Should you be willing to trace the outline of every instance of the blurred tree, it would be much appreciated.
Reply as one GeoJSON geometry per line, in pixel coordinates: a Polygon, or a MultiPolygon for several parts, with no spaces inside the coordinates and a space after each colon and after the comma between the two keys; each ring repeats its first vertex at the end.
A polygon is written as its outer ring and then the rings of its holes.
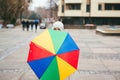
{"type": "Polygon", "coordinates": [[[49,10],[50,8],[49,13],[50,17],[53,18],[51,17],[56,17],[57,15],[57,2],[60,0],[48,0],[49,6],[49,10]]]}
{"type": "Polygon", "coordinates": [[[36,13],[40,15],[42,19],[43,18],[49,17],[49,11],[50,13],[49,9],[47,9],[43,7],[38,7],[36,11],[36,13]]]}
{"type": "Polygon", "coordinates": [[[4,19],[4,25],[5,27],[7,23],[15,24],[18,17],[23,9],[24,3],[25,5],[25,0],[0,0],[0,17],[3,21],[4,19]]]}
{"type": "Polygon", "coordinates": [[[40,15],[34,12],[32,12],[29,17],[29,19],[34,19],[32,20],[36,19],[40,19],[40,15]]]}

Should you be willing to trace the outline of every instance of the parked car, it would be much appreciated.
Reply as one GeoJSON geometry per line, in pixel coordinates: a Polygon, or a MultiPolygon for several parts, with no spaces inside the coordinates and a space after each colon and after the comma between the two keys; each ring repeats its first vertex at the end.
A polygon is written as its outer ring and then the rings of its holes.
{"type": "Polygon", "coordinates": [[[7,26],[5,27],[10,28],[14,28],[14,25],[12,24],[7,24],[7,26]]]}
{"type": "Polygon", "coordinates": [[[3,26],[2,23],[1,25],[0,23],[0,30],[3,26]]]}
{"type": "Polygon", "coordinates": [[[40,29],[46,29],[46,24],[45,23],[41,23],[40,25],[40,29]]]}

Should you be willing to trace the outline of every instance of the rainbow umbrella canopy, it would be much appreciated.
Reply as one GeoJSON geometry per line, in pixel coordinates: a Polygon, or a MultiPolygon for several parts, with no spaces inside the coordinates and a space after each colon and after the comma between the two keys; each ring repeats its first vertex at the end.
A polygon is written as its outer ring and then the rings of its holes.
{"type": "Polygon", "coordinates": [[[77,70],[78,62],[79,53],[79,49],[77,45],[76,45],[74,41],[69,34],[70,33],[64,32],[48,29],[45,30],[45,31],[31,41],[30,46],[30,48],[27,62],[31,68],[40,80],[63,80],[77,70]]]}

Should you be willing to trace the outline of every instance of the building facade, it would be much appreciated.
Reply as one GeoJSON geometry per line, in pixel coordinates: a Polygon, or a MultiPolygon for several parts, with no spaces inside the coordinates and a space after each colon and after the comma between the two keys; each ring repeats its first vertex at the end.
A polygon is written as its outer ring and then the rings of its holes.
{"type": "Polygon", "coordinates": [[[120,0],[60,0],[59,3],[58,12],[58,16],[62,18],[63,19],[63,23],[66,24],[71,24],[75,25],[88,24],[105,25],[120,25],[120,0]]]}

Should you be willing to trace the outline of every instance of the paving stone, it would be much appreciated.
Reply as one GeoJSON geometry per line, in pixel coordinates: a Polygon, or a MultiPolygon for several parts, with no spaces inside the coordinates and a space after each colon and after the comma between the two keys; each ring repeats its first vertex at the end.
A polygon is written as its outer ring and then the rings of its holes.
{"type": "MultiPolygon", "coordinates": [[[[66,29],[63,31],[69,32],[77,44],[80,49],[80,53],[78,65],[78,70],[67,78],[64,80],[120,80],[120,37],[118,36],[105,36],[96,34],[95,30],[76,29],[66,29]]],[[[31,69],[28,65],[27,62],[27,58],[29,47],[29,43],[31,40],[45,30],[43,29],[37,30],[37,32],[33,31],[22,31],[22,29],[21,27],[17,27],[13,29],[0,29],[0,80],[39,80],[31,69]]]]}
{"type": "Polygon", "coordinates": [[[120,71],[120,60],[117,61],[113,60],[102,60],[103,64],[111,71],[120,71]]]}
{"type": "Polygon", "coordinates": [[[111,48],[104,48],[100,47],[102,48],[92,48],[90,49],[94,52],[92,53],[98,54],[96,53],[103,54],[114,54],[118,53],[111,48]]]}

